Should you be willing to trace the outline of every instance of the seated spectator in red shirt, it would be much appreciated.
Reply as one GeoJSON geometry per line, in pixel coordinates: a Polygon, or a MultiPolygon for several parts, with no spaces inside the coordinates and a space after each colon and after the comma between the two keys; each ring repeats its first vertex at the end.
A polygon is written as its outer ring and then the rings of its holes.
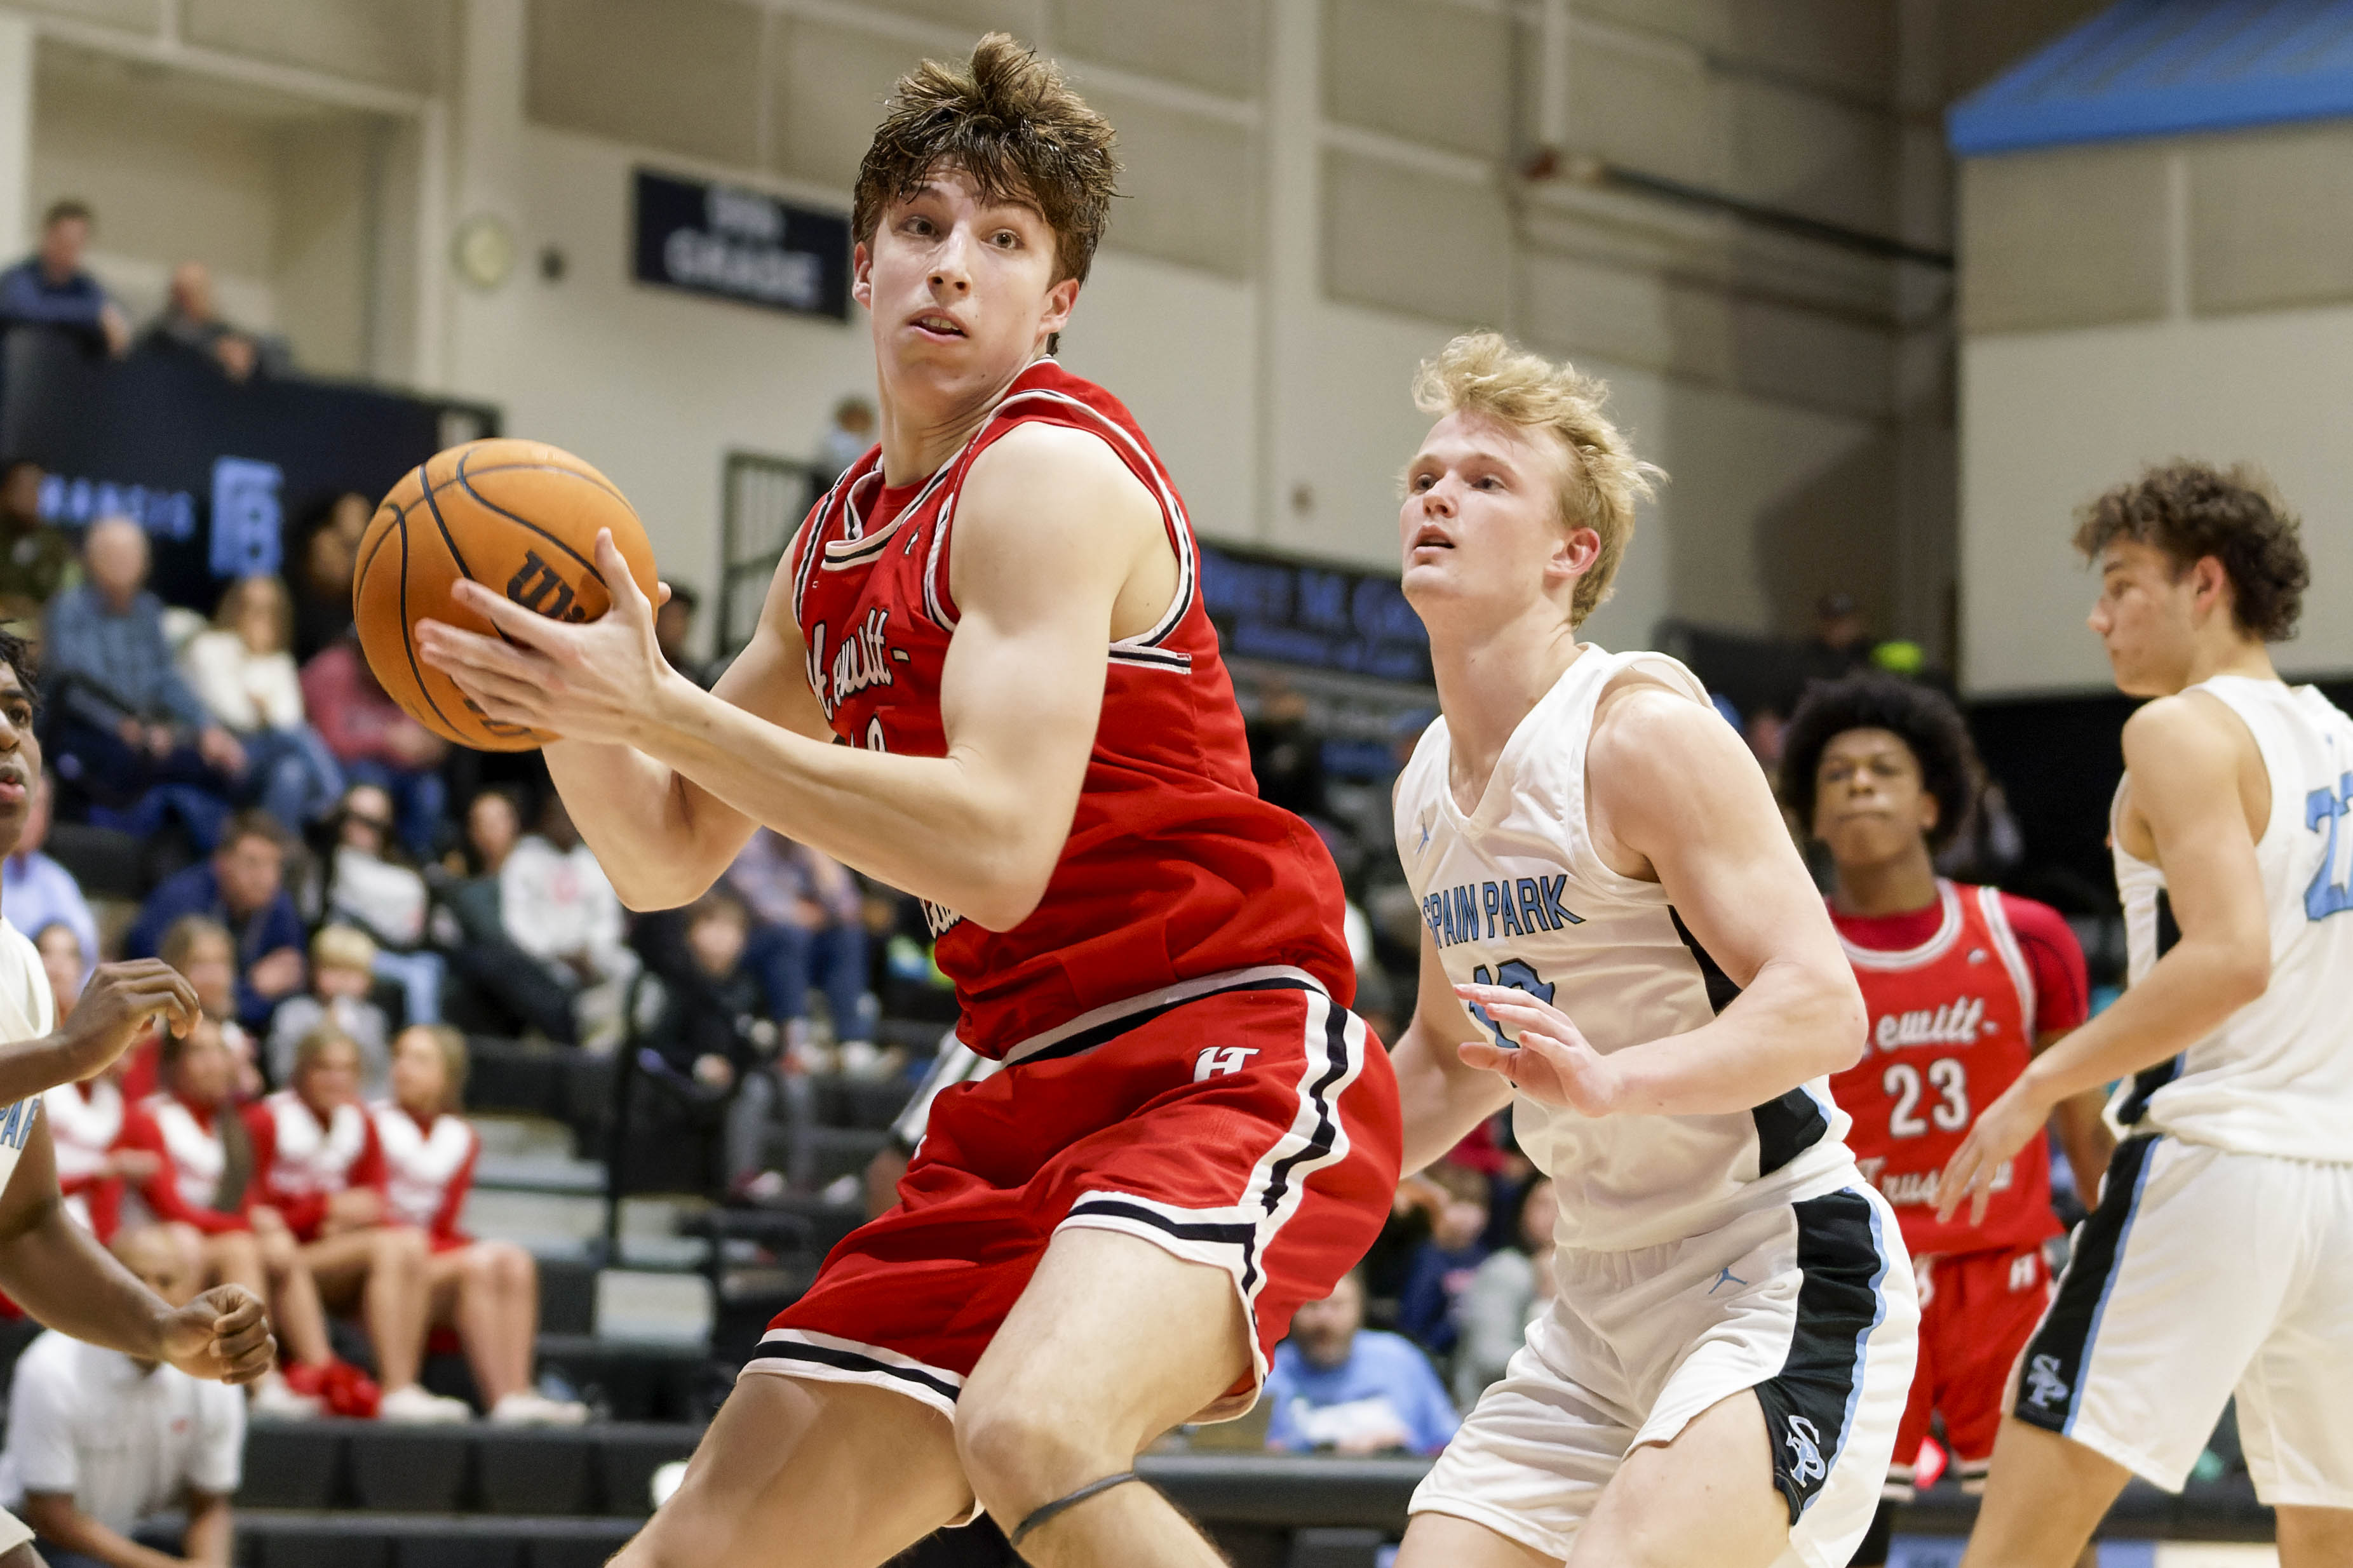
{"type": "Polygon", "coordinates": [[[353,1040],[330,1024],[322,1024],[296,1044],[290,1086],[248,1107],[243,1114],[253,1149],[253,1184],[301,1244],[300,1257],[315,1279],[322,1301],[336,1310],[360,1309],[374,1350],[383,1392],[377,1415],[387,1421],[433,1423],[469,1420],[472,1413],[463,1401],[431,1394],[417,1383],[427,1332],[427,1239],[421,1229],[397,1221],[387,1212],[385,1161],[374,1120],[359,1102],[360,1053],[353,1040]]]}
{"type": "Polygon", "coordinates": [[[222,1283],[241,1284],[269,1303],[282,1351],[290,1358],[290,1379],[274,1371],[256,1384],[255,1414],[292,1416],[322,1415],[327,1402],[316,1391],[330,1384],[349,1387],[348,1368],[333,1356],[315,1283],[294,1237],[275,1209],[254,1202],[254,1151],[233,1099],[236,1067],[216,1022],[206,1016],[185,1037],[164,1036],[161,1052],[162,1089],[132,1106],[125,1115],[120,1143],[154,1156],[154,1170],[131,1190],[145,1214],[172,1226],[206,1287],[222,1283]]]}
{"type": "Polygon", "coordinates": [[[531,1386],[539,1305],[535,1259],[511,1241],[475,1241],[458,1227],[480,1151],[479,1136],[456,1110],[469,1064],[464,1036],[448,1026],[412,1026],[395,1040],[392,1063],[393,1103],[377,1107],[374,1113],[387,1178],[386,1196],[392,1218],[424,1230],[433,1249],[427,1269],[433,1326],[454,1328],[491,1422],[511,1425],[578,1425],[587,1418],[584,1405],[543,1397],[531,1386]]]}
{"type": "Polygon", "coordinates": [[[446,802],[446,786],[439,771],[449,747],[401,710],[376,681],[353,634],[347,633],[321,651],[301,668],[301,681],[306,711],[342,768],[347,784],[367,784],[385,789],[395,801],[401,841],[417,861],[431,859],[446,802]]]}

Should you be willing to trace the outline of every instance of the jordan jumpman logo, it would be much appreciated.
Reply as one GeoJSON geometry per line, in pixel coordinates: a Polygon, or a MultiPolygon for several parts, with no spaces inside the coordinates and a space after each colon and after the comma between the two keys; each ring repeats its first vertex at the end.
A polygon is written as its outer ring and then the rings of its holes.
{"type": "Polygon", "coordinates": [[[1733,1275],[1727,1265],[1720,1270],[1719,1277],[1712,1285],[1707,1294],[1711,1296],[1726,1283],[1743,1287],[1749,1282],[1733,1275]]]}

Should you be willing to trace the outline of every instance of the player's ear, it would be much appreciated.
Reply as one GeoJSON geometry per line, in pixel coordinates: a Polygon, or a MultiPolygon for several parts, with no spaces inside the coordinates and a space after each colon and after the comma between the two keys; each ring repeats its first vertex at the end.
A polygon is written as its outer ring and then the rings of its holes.
{"type": "Polygon", "coordinates": [[[1058,333],[1065,328],[1080,291],[1080,280],[1074,278],[1066,278],[1051,286],[1046,297],[1046,309],[1039,324],[1040,331],[1049,335],[1058,333]]]}
{"type": "Polygon", "coordinates": [[[872,251],[870,243],[860,240],[853,246],[851,296],[858,303],[871,310],[872,307],[872,292],[871,280],[872,251]]]}
{"type": "Polygon", "coordinates": [[[1546,564],[1547,575],[1556,584],[1570,582],[1590,571],[1598,562],[1600,550],[1599,532],[1591,528],[1579,528],[1556,534],[1555,550],[1546,564]]]}
{"type": "Polygon", "coordinates": [[[2206,555],[2199,558],[2191,566],[2188,574],[2193,596],[2193,604],[2199,610],[2210,613],[2217,609],[2229,610],[2232,599],[2232,587],[2228,573],[2217,556],[2206,555]]]}
{"type": "Polygon", "coordinates": [[[1919,826],[1923,834],[1933,834],[1940,825],[1942,816],[1941,802],[1933,792],[1924,787],[1919,794],[1919,826]]]}

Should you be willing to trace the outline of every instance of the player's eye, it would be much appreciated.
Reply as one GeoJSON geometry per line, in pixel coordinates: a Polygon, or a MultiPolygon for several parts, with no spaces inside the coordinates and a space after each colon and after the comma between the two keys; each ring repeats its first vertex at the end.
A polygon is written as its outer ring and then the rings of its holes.
{"type": "Polygon", "coordinates": [[[993,237],[993,241],[1002,248],[1012,248],[1019,245],[1019,237],[1015,232],[1008,230],[999,230],[993,237]]]}

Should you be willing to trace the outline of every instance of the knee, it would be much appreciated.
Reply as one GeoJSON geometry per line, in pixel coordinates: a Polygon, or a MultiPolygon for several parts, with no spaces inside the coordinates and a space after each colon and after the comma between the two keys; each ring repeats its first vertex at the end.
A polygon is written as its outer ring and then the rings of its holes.
{"type": "Polygon", "coordinates": [[[512,1291],[527,1293],[536,1289],[535,1260],[529,1252],[512,1243],[501,1242],[491,1244],[497,1278],[512,1291]]]}
{"type": "Polygon", "coordinates": [[[282,1231],[274,1231],[265,1236],[253,1237],[250,1244],[261,1266],[274,1276],[283,1274],[298,1261],[298,1247],[290,1235],[282,1231]]]}
{"type": "Polygon", "coordinates": [[[423,1232],[408,1226],[383,1227],[378,1233],[375,1251],[375,1260],[379,1267],[385,1267],[404,1274],[422,1276],[428,1259],[428,1246],[423,1232]]]}
{"type": "Polygon", "coordinates": [[[1133,1453],[1120,1453],[1076,1415],[1018,1390],[974,1390],[968,1384],[959,1400],[955,1424],[955,1447],[965,1475],[983,1506],[1009,1527],[1044,1504],[1093,1480],[1130,1467],[1133,1453]]]}

